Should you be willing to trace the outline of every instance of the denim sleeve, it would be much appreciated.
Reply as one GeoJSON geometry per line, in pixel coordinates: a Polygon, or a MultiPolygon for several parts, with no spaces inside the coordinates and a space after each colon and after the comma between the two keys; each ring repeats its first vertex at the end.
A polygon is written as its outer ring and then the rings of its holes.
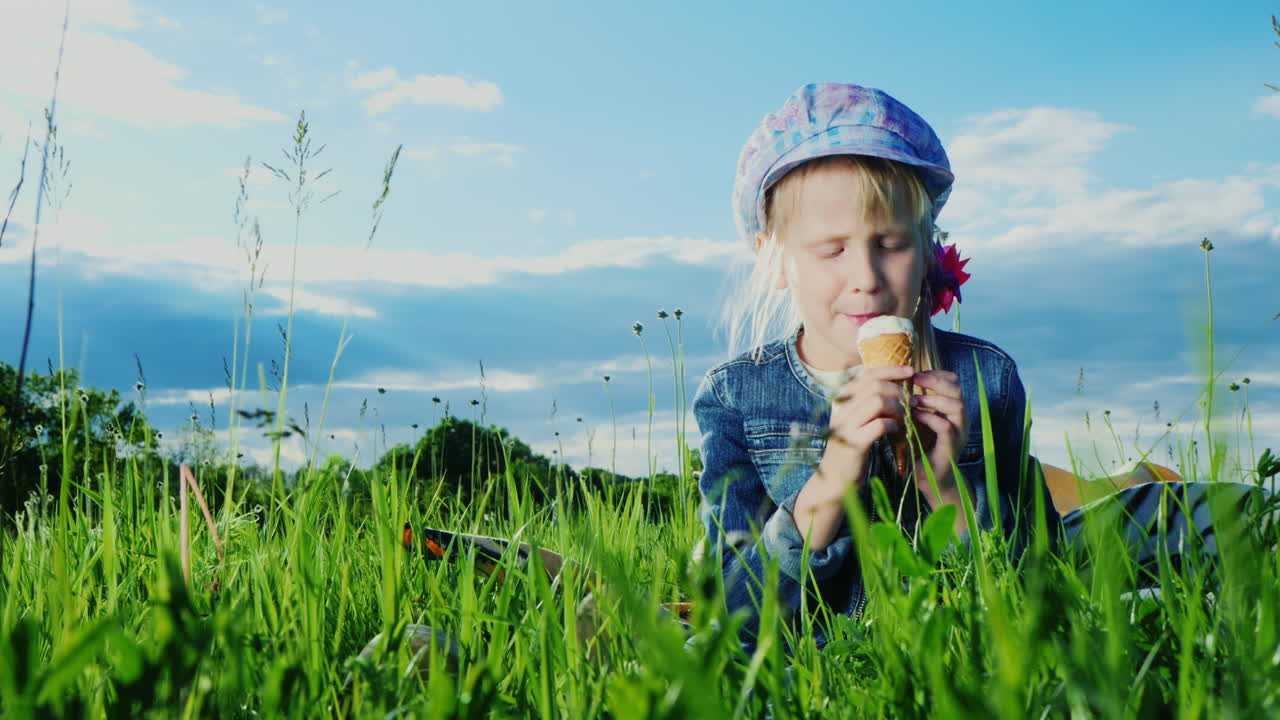
{"type": "Polygon", "coordinates": [[[998,487],[1000,491],[1000,514],[1003,531],[1010,541],[1016,558],[1034,541],[1036,496],[1037,488],[1043,495],[1043,514],[1049,535],[1049,549],[1055,549],[1062,529],[1061,521],[1039,467],[1039,460],[1028,453],[1025,466],[1022,462],[1024,443],[1027,438],[1024,434],[1024,426],[1027,398],[1016,365],[1010,362],[1005,381],[1005,407],[993,421],[993,437],[996,449],[998,487]]]}
{"type": "MultiPolygon", "coordinates": [[[[802,556],[804,542],[791,514],[796,497],[787,498],[779,508],[769,496],[748,452],[742,414],[725,403],[712,374],[703,378],[694,400],[694,413],[701,435],[702,473],[699,483],[701,498],[701,518],[706,533],[705,550],[708,556],[719,560],[729,611],[747,607],[754,618],[757,612],[765,575],[764,568],[770,558],[777,560],[780,569],[779,592],[784,606],[790,611],[798,610],[801,598],[802,556]]],[[[842,524],[842,533],[823,550],[809,552],[807,564],[816,580],[824,580],[839,570],[851,553],[852,542],[846,525],[842,524]]]]}

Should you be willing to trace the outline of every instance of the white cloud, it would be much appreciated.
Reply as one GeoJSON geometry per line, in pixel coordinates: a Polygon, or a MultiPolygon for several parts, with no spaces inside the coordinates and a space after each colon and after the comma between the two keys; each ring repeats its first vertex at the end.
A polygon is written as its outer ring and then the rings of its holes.
{"type": "MultiPolygon", "coordinates": [[[[1205,387],[1205,377],[1201,375],[1182,374],[1156,378],[1152,380],[1136,383],[1133,387],[1135,391],[1147,391],[1165,388],[1184,386],[1205,387]]],[[[1275,387],[1280,388],[1280,371],[1257,369],[1253,370],[1232,370],[1230,376],[1220,380],[1219,385],[1237,381],[1241,378],[1249,378],[1251,387],[1275,387]]]]}
{"type": "Polygon", "coordinates": [[[148,391],[146,398],[147,405],[162,406],[195,404],[198,408],[207,408],[211,395],[215,404],[219,406],[229,403],[231,393],[224,385],[213,388],[169,389],[148,391]]]}
{"type": "MultiPolygon", "coordinates": [[[[72,4],[70,18],[72,27],[99,25],[122,29],[137,29],[139,25],[129,0],[87,0],[72,4]]],[[[40,5],[41,21],[52,16],[61,21],[64,8],[60,3],[37,0],[28,4],[24,11],[34,11],[31,6],[40,5]]]]}
{"type": "Polygon", "coordinates": [[[491,159],[495,163],[509,167],[514,165],[514,154],[523,152],[523,148],[513,144],[490,142],[478,142],[465,137],[457,139],[450,147],[451,152],[468,157],[482,157],[491,159]]]}
{"type": "Polygon", "coordinates": [[[971,127],[951,142],[948,152],[957,176],[969,182],[1019,190],[1046,188],[1060,194],[1080,193],[1096,178],[1084,168],[1085,161],[1103,147],[1113,135],[1135,128],[1106,122],[1094,111],[1039,107],[1023,110],[1003,110],[971,118],[971,127]]]}
{"type": "Polygon", "coordinates": [[[1254,111],[1271,117],[1280,118],[1280,92],[1272,92],[1271,94],[1265,95],[1258,98],[1254,104],[1254,111]]]}
{"type": "MultiPolygon", "coordinates": [[[[478,371],[473,373],[441,375],[398,369],[371,370],[352,380],[334,381],[334,389],[375,390],[380,387],[390,392],[444,392],[471,389],[480,390],[481,380],[478,371]]],[[[484,384],[486,390],[498,392],[527,392],[544,387],[544,381],[538,374],[517,372],[486,366],[484,384]]]]}
{"type": "MultiPolygon", "coordinates": [[[[309,312],[322,315],[341,317],[376,318],[379,314],[371,307],[348,299],[317,294],[302,288],[295,288],[293,302],[295,312],[309,312]]],[[[278,285],[263,288],[263,293],[280,301],[280,307],[264,311],[264,315],[285,315],[288,311],[290,292],[288,286],[278,285]]]]}
{"type": "Polygon", "coordinates": [[[364,90],[382,90],[394,84],[398,78],[397,71],[391,67],[386,67],[381,69],[365,71],[351,78],[348,82],[349,88],[364,90]]]}
{"type": "MultiPolygon", "coordinates": [[[[1275,213],[1267,210],[1263,197],[1264,188],[1275,185],[1280,172],[1278,167],[1270,176],[1255,177],[1235,176],[1220,180],[1187,179],[1166,183],[1144,190],[1111,189],[1062,201],[1052,206],[1023,209],[1008,216],[1016,221],[1013,227],[984,243],[989,247],[1025,251],[1051,246],[1101,240],[1131,247],[1157,247],[1186,245],[1206,236],[1219,240],[1224,237],[1269,238],[1280,223],[1275,213]]],[[[981,241],[964,246],[983,245],[981,241]]]]}
{"type": "MultiPolygon", "coordinates": [[[[436,374],[402,369],[387,368],[367,371],[352,379],[335,380],[330,389],[375,392],[380,388],[388,392],[405,393],[441,393],[460,390],[481,389],[481,379],[478,372],[436,374]]],[[[232,393],[224,386],[209,388],[170,389],[150,391],[147,397],[148,405],[167,406],[194,404],[199,408],[207,407],[211,393],[216,406],[228,406],[232,393]]],[[[486,366],[484,384],[486,391],[499,392],[527,392],[544,387],[545,381],[537,374],[519,372],[486,366]]],[[[246,407],[258,402],[259,390],[251,379],[250,387],[239,393],[239,407],[246,407]]],[[[325,390],[325,385],[314,383],[293,383],[288,387],[291,394],[325,390]]]]}
{"type": "MultiPolygon", "coordinates": [[[[465,252],[434,254],[416,250],[326,246],[311,246],[298,256],[297,279],[303,287],[326,286],[387,285],[452,288],[494,285],[515,274],[550,275],[604,268],[634,268],[665,260],[688,265],[722,266],[726,262],[747,258],[747,251],[738,243],[686,237],[664,236],[622,238],[579,242],[556,254],[527,257],[484,257],[465,252]]],[[[57,243],[68,260],[74,252],[85,258],[81,271],[139,275],[158,273],[199,283],[206,287],[234,287],[240,285],[244,271],[241,255],[222,237],[192,237],[177,241],[125,244],[98,242],[108,230],[92,224],[94,219],[71,215],[42,236],[42,259],[50,262],[50,244],[57,243]]],[[[267,267],[267,283],[287,282],[293,251],[287,244],[264,245],[260,267],[267,267]]],[[[30,246],[27,238],[17,238],[0,249],[0,263],[22,262],[30,246]]]]}
{"type": "MultiPolygon", "coordinates": [[[[90,28],[100,25],[115,31],[138,27],[128,3],[103,1],[73,7],[77,27],[68,31],[58,94],[59,103],[107,118],[147,128],[166,128],[196,125],[239,127],[249,122],[285,120],[279,113],[244,103],[234,96],[184,88],[187,70],[158,58],[134,42],[90,28]]],[[[62,21],[61,5],[40,0],[21,0],[22,9],[6,14],[6,22],[0,25],[0,67],[28,69],[0,74],[0,91],[15,94],[24,105],[44,106],[51,91],[62,21]]]]}
{"type": "Polygon", "coordinates": [[[543,209],[531,209],[528,215],[530,220],[535,223],[540,223],[547,215],[547,210],[543,209]]]}
{"type": "Polygon", "coordinates": [[[583,367],[579,367],[574,371],[566,372],[557,376],[566,378],[568,382],[602,382],[603,375],[609,375],[613,378],[622,373],[642,372],[648,370],[649,365],[643,355],[634,355],[630,356],[615,358],[583,367]]]}
{"type": "MultiPolygon", "coordinates": [[[[524,151],[523,147],[514,144],[494,142],[481,142],[465,137],[458,137],[443,149],[455,155],[470,158],[485,159],[500,165],[511,167],[515,164],[514,156],[524,151]]],[[[442,148],[438,146],[406,150],[404,155],[417,160],[429,161],[439,158],[442,148]]],[[[547,212],[542,210],[543,215],[547,212]]]]}
{"type": "MultiPolygon", "coordinates": [[[[375,115],[387,112],[404,102],[419,105],[444,105],[476,110],[489,111],[503,103],[503,95],[497,84],[487,81],[472,82],[461,76],[419,74],[407,79],[402,79],[394,68],[386,68],[349,75],[348,86],[356,90],[377,91],[362,101],[368,114],[375,115]]],[[[348,64],[348,73],[356,72],[359,65],[353,62],[348,64]]]]}
{"type": "Polygon", "coordinates": [[[1116,135],[1135,128],[1106,121],[1095,111],[1040,107],[1024,110],[1004,110],[970,118],[970,125],[950,143],[950,156],[960,182],[942,217],[942,226],[951,231],[953,240],[966,250],[995,249],[1024,258],[1045,247],[1089,242],[1095,246],[1154,247],[1185,244],[1201,237],[1248,239],[1280,238],[1280,217],[1264,203],[1264,189],[1280,187],[1280,166],[1251,165],[1244,173],[1219,179],[1189,178],[1138,189],[1105,187],[1088,168],[1089,161],[1116,135]]]}

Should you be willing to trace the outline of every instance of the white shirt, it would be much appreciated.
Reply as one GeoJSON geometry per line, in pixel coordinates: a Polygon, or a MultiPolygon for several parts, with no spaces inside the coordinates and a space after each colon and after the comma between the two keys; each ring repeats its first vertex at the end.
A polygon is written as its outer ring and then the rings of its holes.
{"type": "Polygon", "coordinates": [[[864,365],[860,364],[845,370],[839,370],[831,371],[818,369],[801,360],[802,364],[807,372],[826,390],[828,397],[833,397],[843,384],[859,376],[863,369],[864,365]]]}

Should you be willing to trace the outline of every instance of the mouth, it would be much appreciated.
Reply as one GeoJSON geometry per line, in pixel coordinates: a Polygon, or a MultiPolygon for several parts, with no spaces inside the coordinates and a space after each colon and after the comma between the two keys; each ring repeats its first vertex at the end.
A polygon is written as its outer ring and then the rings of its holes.
{"type": "Polygon", "coordinates": [[[854,314],[842,313],[843,317],[853,323],[856,327],[860,327],[867,322],[872,319],[879,316],[884,315],[884,313],[876,313],[854,314]]]}

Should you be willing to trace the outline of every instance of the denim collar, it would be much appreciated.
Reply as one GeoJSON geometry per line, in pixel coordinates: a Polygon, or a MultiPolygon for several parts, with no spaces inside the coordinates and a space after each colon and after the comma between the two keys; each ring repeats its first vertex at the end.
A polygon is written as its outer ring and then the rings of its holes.
{"type": "Polygon", "coordinates": [[[828,399],[827,391],[823,385],[810,375],[799,357],[797,348],[798,338],[804,327],[802,327],[786,339],[785,346],[788,362],[793,375],[803,386],[813,394],[824,401],[828,399]]]}

